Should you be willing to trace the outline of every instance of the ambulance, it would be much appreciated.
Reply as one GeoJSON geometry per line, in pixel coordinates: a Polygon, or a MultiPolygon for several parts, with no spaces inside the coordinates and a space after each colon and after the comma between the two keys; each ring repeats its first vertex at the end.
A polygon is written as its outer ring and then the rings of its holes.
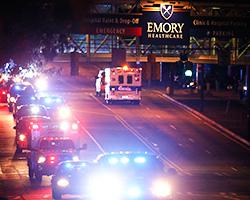
{"type": "Polygon", "coordinates": [[[140,68],[130,67],[126,65],[124,66],[120,66],[111,68],[107,68],[103,69],[102,77],[98,77],[101,79],[105,79],[102,81],[95,80],[101,84],[99,88],[102,88],[104,85],[104,97],[107,104],[117,101],[124,101],[136,104],[139,104],[142,98],[141,96],[142,84],[142,69],[140,68]]]}

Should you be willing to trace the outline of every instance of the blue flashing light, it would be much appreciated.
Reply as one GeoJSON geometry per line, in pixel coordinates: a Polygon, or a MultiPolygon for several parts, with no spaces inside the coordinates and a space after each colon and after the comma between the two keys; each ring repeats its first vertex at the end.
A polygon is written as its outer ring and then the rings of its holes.
{"type": "Polygon", "coordinates": [[[137,163],[142,164],[146,162],[146,159],[147,158],[143,157],[139,156],[141,157],[136,157],[134,158],[134,162],[137,163]]]}
{"type": "Polygon", "coordinates": [[[21,90],[21,87],[18,85],[16,85],[15,88],[17,90],[21,90]]]}
{"type": "Polygon", "coordinates": [[[118,158],[114,157],[110,158],[109,157],[108,162],[113,165],[114,165],[118,163],[119,162],[118,158]]]}
{"type": "Polygon", "coordinates": [[[45,97],[45,102],[46,104],[50,104],[52,100],[50,99],[52,98],[47,97],[46,99],[45,97]]]}
{"type": "Polygon", "coordinates": [[[56,98],[56,102],[59,103],[63,102],[62,101],[60,98],[56,98]]]}
{"type": "Polygon", "coordinates": [[[86,167],[87,166],[86,163],[82,163],[81,165],[82,167],[86,167]]]}
{"type": "Polygon", "coordinates": [[[65,166],[65,167],[69,169],[73,167],[74,166],[70,163],[66,163],[65,166]]]}
{"type": "Polygon", "coordinates": [[[130,161],[128,157],[122,157],[120,160],[122,164],[126,164],[130,162],[128,161],[130,161]]]}

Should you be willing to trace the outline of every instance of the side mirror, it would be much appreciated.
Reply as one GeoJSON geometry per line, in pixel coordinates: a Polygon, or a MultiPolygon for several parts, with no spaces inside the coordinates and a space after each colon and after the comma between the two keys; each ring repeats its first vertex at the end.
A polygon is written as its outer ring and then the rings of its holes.
{"type": "Polygon", "coordinates": [[[16,126],[14,126],[13,129],[16,129],[16,126]]]}

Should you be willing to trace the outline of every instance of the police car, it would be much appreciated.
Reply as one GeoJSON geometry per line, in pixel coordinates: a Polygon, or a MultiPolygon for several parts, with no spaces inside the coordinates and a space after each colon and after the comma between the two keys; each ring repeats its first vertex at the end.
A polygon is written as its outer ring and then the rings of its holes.
{"type": "Polygon", "coordinates": [[[139,152],[121,152],[115,153],[113,152],[99,155],[93,164],[69,162],[65,162],[60,165],[52,179],[52,195],[54,199],[60,199],[63,194],[79,194],[88,199],[103,200],[113,200],[122,199],[126,200],[131,199],[173,199],[173,191],[170,172],[176,173],[174,169],[170,169],[166,172],[164,165],[157,156],[146,152],[141,153],[139,152]]]}

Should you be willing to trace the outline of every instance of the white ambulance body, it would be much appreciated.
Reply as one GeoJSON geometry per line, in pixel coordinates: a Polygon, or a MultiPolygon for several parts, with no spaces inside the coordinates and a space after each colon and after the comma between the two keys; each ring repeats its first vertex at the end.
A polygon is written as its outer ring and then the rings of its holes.
{"type": "Polygon", "coordinates": [[[122,67],[106,68],[104,69],[105,75],[105,99],[106,103],[109,103],[113,101],[129,101],[133,103],[139,104],[141,100],[141,96],[142,84],[141,77],[142,69],[140,68],[134,68],[132,67],[124,66],[122,67]]]}

